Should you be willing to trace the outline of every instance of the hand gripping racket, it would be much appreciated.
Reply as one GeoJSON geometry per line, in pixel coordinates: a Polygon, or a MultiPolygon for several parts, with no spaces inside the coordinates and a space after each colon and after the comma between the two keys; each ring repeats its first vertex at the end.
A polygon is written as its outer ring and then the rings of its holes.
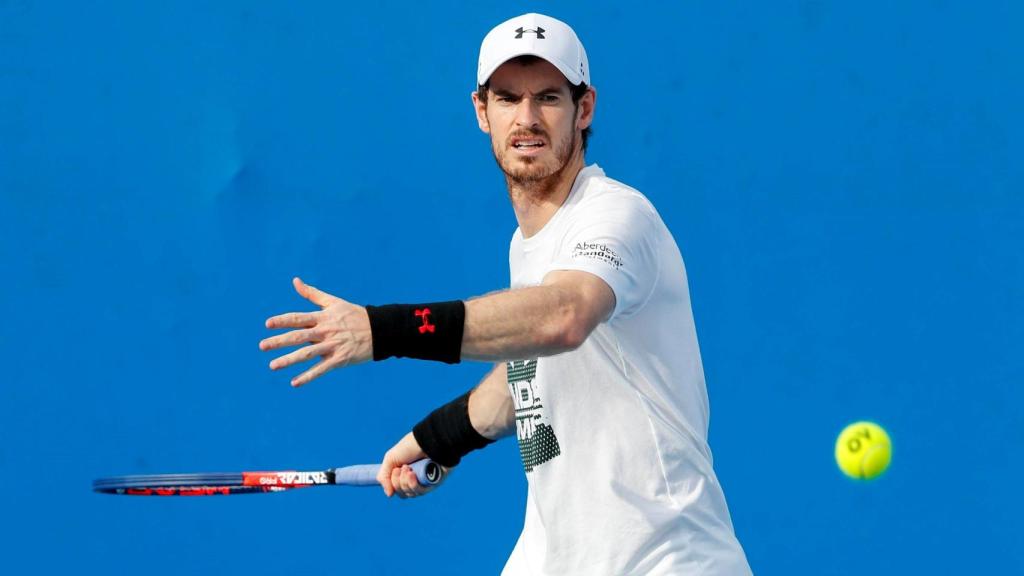
{"type": "MultiPolygon", "coordinates": [[[[165,474],[120,476],[96,479],[93,483],[93,490],[102,493],[125,495],[156,496],[203,496],[278,492],[296,488],[327,485],[366,486],[377,486],[376,477],[380,464],[364,464],[311,472],[286,471],[194,474],[165,474]]],[[[421,485],[428,486],[440,484],[444,479],[444,469],[433,461],[426,459],[410,464],[421,485]]]]}

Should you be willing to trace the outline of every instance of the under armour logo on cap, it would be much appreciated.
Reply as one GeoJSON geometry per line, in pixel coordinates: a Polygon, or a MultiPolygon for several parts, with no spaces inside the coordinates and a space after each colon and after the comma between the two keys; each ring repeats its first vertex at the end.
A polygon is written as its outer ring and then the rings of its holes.
{"type": "Polygon", "coordinates": [[[527,29],[520,27],[515,30],[516,32],[515,39],[521,39],[525,33],[534,33],[538,39],[543,39],[545,38],[544,34],[545,30],[539,26],[535,29],[527,29]]]}
{"type": "Polygon", "coordinates": [[[477,86],[487,85],[491,75],[504,63],[517,57],[527,55],[539,57],[553,65],[564,75],[571,85],[590,84],[590,73],[586,53],[575,32],[565,23],[543,14],[527,13],[510,19],[494,27],[485,37],[481,45],[477,71],[477,86]]]}

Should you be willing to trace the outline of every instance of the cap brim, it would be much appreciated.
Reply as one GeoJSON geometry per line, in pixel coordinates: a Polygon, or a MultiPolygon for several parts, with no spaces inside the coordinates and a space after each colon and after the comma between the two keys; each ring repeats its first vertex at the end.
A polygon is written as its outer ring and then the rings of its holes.
{"type": "Polygon", "coordinates": [[[583,82],[583,75],[570,66],[565,65],[551,60],[545,56],[534,51],[524,51],[510,55],[506,59],[496,63],[488,69],[481,70],[478,74],[478,85],[485,85],[493,74],[500,66],[513,59],[522,56],[535,56],[542,59],[556,67],[566,78],[571,85],[578,85],[583,82]]]}

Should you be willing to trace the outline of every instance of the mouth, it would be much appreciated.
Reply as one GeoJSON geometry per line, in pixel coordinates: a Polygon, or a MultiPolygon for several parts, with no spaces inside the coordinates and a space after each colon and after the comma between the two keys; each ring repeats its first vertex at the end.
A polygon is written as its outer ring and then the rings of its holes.
{"type": "Polygon", "coordinates": [[[522,138],[513,138],[511,142],[511,148],[522,155],[535,155],[540,153],[547,146],[543,139],[535,137],[524,137],[522,138]]]}

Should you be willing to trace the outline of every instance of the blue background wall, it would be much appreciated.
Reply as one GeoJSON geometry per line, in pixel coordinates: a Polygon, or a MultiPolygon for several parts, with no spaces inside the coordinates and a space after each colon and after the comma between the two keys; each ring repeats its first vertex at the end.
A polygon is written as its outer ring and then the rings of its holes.
{"type": "Polygon", "coordinates": [[[469,387],[486,370],[483,365],[440,366],[401,361],[347,368],[296,391],[257,348],[270,314],[311,308],[290,289],[293,275],[358,303],[474,296],[507,285],[507,242],[516,225],[498,172],[469,105],[479,41],[494,23],[534,9],[570,21],[588,48],[600,99],[589,159],[650,196],[674,232],[687,261],[712,406],[711,442],[739,536],[757,574],[1024,573],[1019,485],[1022,463],[1024,173],[1022,8],[1018,2],[684,2],[669,7],[616,2],[383,4],[216,2],[0,2],[0,303],[0,470],[0,571],[9,574],[293,574],[303,570],[340,574],[497,573],[520,530],[526,485],[514,445],[506,441],[468,459],[442,490],[417,501],[386,500],[376,490],[332,490],[222,499],[133,499],[93,495],[91,478],[118,473],[324,467],[376,459],[424,413],[469,387]],[[834,438],[844,424],[865,417],[887,425],[895,441],[895,463],[880,481],[860,485],[842,477],[831,460],[834,438]]]}

